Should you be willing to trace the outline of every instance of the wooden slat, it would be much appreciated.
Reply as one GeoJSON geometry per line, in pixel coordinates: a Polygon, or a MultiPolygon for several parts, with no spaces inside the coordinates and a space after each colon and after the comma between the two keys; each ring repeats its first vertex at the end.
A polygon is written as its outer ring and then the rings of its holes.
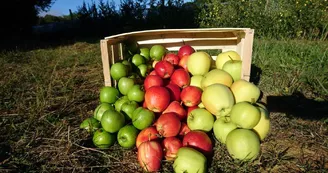
{"type": "MultiPolygon", "coordinates": [[[[120,60],[119,51],[119,44],[114,44],[116,45],[111,45],[111,64],[113,64],[118,61],[120,60]]],[[[112,80],[112,86],[116,86],[115,87],[117,86],[117,81],[113,79],[112,80]]]]}
{"type": "Polygon", "coordinates": [[[110,62],[109,57],[110,53],[109,46],[107,40],[101,40],[100,43],[101,49],[102,63],[103,67],[104,83],[105,86],[111,86],[112,84],[110,73],[110,62]]]}
{"type": "Polygon", "coordinates": [[[242,59],[243,63],[242,64],[242,79],[244,79],[248,81],[250,80],[251,71],[252,53],[253,44],[254,34],[254,30],[252,29],[248,29],[245,33],[240,35],[238,44],[237,45],[237,51],[240,55],[242,59]]]}

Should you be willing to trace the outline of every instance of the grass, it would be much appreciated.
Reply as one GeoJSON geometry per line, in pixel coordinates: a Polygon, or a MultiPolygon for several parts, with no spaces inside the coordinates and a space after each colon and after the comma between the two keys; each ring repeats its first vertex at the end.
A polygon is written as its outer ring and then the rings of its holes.
{"type": "MultiPolygon", "coordinates": [[[[28,51],[13,51],[0,53],[0,172],[117,172],[142,172],[136,160],[136,149],[124,150],[116,144],[108,150],[102,150],[94,148],[89,134],[79,129],[79,124],[86,118],[91,116],[98,103],[98,96],[99,88],[103,85],[102,68],[99,44],[92,44],[79,42],[72,45],[28,51]]],[[[261,144],[261,155],[251,163],[243,163],[235,161],[229,156],[224,145],[216,141],[213,158],[209,163],[209,172],[325,172],[328,168],[328,145],[327,112],[328,92],[328,42],[320,41],[289,40],[285,41],[263,40],[256,40],[254,44],[252,74],[252,81],[258,84],[263,93],[261,101],[266,103],[271,112],[272,127],[270,135],[261,144]]],[[[162,172],[173,172],[171,163],[163,162],[162,172]]]]}

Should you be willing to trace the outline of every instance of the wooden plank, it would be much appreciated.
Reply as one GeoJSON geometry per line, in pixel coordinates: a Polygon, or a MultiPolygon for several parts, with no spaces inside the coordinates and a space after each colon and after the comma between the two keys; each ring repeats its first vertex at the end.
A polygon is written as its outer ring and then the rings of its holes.
{"type": "MultiPolygon", "coordinates": [[[[194,46],[196,45],[192,46],[195,50],[199,51],[200,50],[236,50],[236,46],[234,45],[221,45],[207,46],[209,45],[203,46],[194,46]]],[[[178,51],[181,46],[173,46],[171,47],[167,47],[167,50],[172,51],[178,51]]]]}
{"type": "MultiPolygon", "coordinates": [[[[114,44],[116,45],[111,45],[111,58],[110,56],[111,60],[111,64],[115,64],[114,63],[119,61],[120,60],[119,53],[119,44],[114,44]]],[[[117,85],[117,81],[111,78],[112,84],[112,86],[116,87],[117,85]]]]}
{"type": "Polygon", "coordinates": [[[254,29],[248,29],[244,34],[240,34],[239,41],[237,45],[237,51],[240,55],[242,59],[243,63],[242,64],[242,79],[244,79],[248,81],[250,80],[251,71],[252,55],[253,44],[254,34],[254,29]]]}
{"type": "Polygon", "coordinates": [[[110,74],[110,62],[109,57],[110,53],[109,46],[107,40],[102,40],[100,41],[101,49],[102,63],[103,67],[104,83],[105,86],[112,86],[112,84],[110,74]]]}

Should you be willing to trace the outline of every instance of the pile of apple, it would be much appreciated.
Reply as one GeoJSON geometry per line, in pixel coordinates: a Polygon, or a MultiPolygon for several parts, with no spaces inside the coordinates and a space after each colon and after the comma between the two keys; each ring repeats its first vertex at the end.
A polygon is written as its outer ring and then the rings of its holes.
{"type": "Polygon", "coordinates": [[[147,172],[153,172],[161,169],[161,164],[163,160],[171,161],[175,172],[207,172],[207,159],[213,155],[213,144],[209,134],[213,133],[216,139],[226,145],[228,152],[232,158],[245,161],[256,159],[260,152],[260,144],[270,131],[269,113],[265,106],[259,103],[260,89],[251,82],[241,79],[242,61],[240,55],[234,51],[221,52],[214,61],[208,53],[201,51],[197,51],[190,45],[181,46],[177,53],[169,52],[161,45],[155,45],[149,48],[134,46],[128,50],[130,55],[127,59],[117,62],[111,66],[111,77],[118,82],[116,87],[105,86],[100,89],[100,103],[95,110],[93,116],[83,121],[79,127],[92,132],[94,146],[101,148],[109,148],[117,141],[120,146],[127,149],[137,148],[137,155],[140,166],[147,172]]]}

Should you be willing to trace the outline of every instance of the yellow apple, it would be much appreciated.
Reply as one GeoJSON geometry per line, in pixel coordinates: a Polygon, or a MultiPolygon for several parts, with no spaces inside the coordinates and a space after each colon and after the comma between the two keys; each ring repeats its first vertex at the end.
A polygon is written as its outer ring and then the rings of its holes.
{"type": "Polygon", "coordinates": [[[241,60],[241,58],[239,54],[235,51],[230,50],[230,51],[223,52],[219,54],[218,55],[216,59],[216,68],[218,69],[222,69],[223,66],[227,61],[232,60],[241,60]]]}
{"type": "Polygon", "coordinates": [[[203,75],[209,71],[210,70],[212,58],[211,57],[208,53],[201,51],[193,53],[189,56],[187,63],[187,68],[189,72],[193,75],[203,75]]]}
{"type": "Polygon", "coordinates": [[[253,103],[256,103],[260,96],[261,91],[260,90],[257,86],[252,83],[242,79],[239,80],[235,81],[231,86],[230,88],[235,98],[235,102],[237,103],[245,101],[253,103]]]}
{"type": "Polygon", "coordinates": [[[205,74],[201,82],[201,86],[203,89],[208,86],[212,84],[217,83],[222,84],[228,87],[230,87],[232,85],[233,81],[233,79],[230,74],[220,69],[214,69],[205,74]]]}
{"type": "Polygon", "coordinates": [[[270,123],[269,112],[265,107],[264,105],[259,105],[259,103],[257,103],[259,110],[260,108],[261,116],[260,121],[258,123],[253,129],[259,136],[261,140],[264,140],[267,135],[269,134],[271,126],[270,123]]]}

